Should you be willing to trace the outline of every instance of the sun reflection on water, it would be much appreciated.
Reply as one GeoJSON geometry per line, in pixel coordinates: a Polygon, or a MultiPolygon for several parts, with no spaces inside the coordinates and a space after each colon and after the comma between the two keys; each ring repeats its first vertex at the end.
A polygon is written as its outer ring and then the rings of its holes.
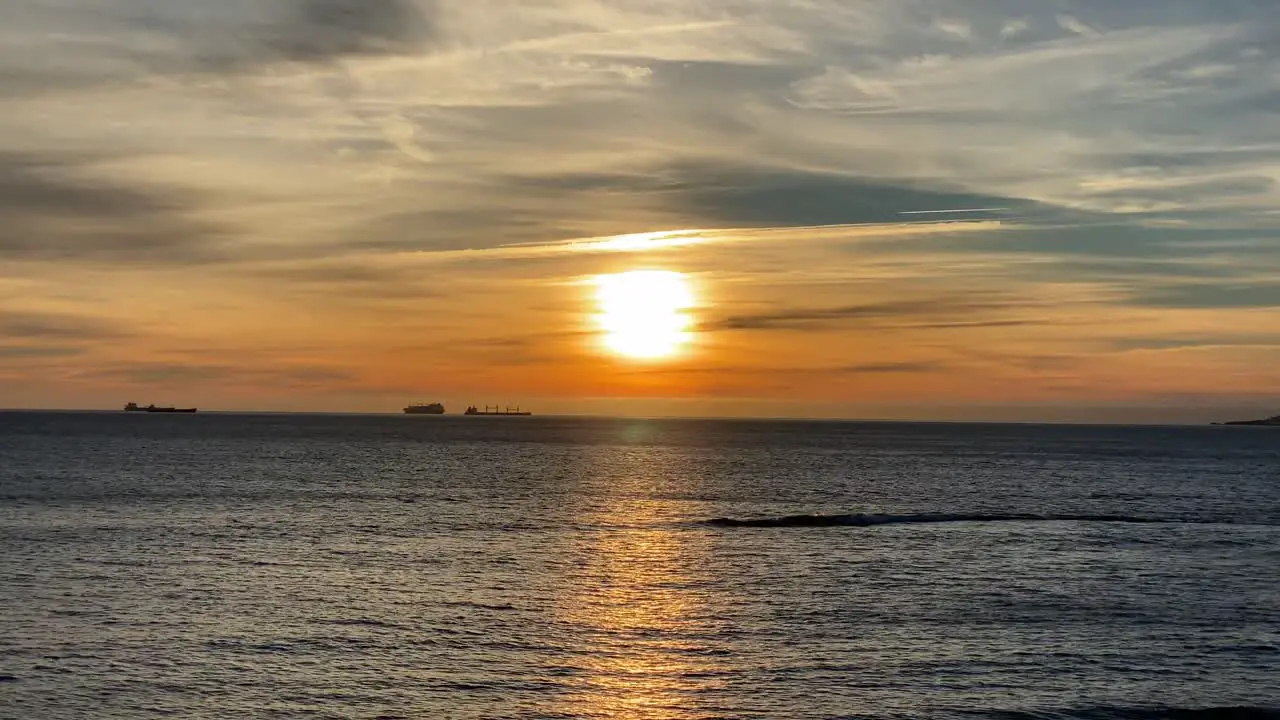
{"type": "MultiPolygon", "coordinates": [[[[639,500],[621,505],[593,508],[583,521],[597,528],[575,555],[586,560],[566,580],[575,591],[560,608],[560,621],[573,630],[576,660],[572,690],[563,697],[564,713],[573,717],[654,719],[705,717],[709,693],[723,688],[730,674],[722,639],[725,633],[723,613],[716,611],[715,595],[703,570],[707,565],[700,536],[671,522],[675,514],[670,501],[639,500]]],[[[622,464],[636,468],[610,467],[609,482],[642,484],[656,471],[640,453],[622,464]]]]}

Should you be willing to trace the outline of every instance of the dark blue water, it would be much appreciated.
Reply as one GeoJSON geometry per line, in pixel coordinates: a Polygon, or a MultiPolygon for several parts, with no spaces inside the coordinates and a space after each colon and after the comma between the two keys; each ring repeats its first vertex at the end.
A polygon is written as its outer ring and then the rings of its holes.
{"type": "Polygon", "coordinates": [[[1126,718],[1274,717],[1280,702],[1280,430],[1265,428],[1141,428],[509,418],[68,414],[11,413],[0,418],[0,718],[634,718],[1039,717],[1126,718]]]}

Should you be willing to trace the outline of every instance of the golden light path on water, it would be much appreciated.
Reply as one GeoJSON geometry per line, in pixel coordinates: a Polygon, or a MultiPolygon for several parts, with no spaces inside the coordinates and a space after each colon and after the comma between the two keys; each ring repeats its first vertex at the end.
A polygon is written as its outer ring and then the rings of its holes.
{"type": "Polygon", "coordinates": [[[688,278],[682,273],[665,270],[634,270],[625,272],[597,276],[594,280],[598,310],[597,321],[603,334],[603,344],[612,352],[635,359],[659,359],[674,356],[691,340],[691,318],[688,311],[696,304],[688,278]]]}
{"type": "MultiPolygon", "coordinates": [[[[689,532],[678,528],[688,504],[679,500],[645,498],[645,494],[676,494],[696,485],[696,468],[669,453],[639,445],[620,455],[588,454],[581,460],[589,491],[578,497],[575,514],[590,531],[576,536],[569,555],[583,560],[564,564],[554,611],[555,626],[563,629],[566,647],[564,683],[568,691],[555,697],[548,716],[626,720],[690,720],[709,717],[735,668],[730,663],[731,611],[722,604],[726,594],[714,591],[718,578],[709,572],[719,548],[715,533],[689,532]],[[631,499],[627,503],[610,502],[604,486],[631,499]]],[[[646,422],[629,425],[629,440],[642,443],[654,429],[646,422]]]]}

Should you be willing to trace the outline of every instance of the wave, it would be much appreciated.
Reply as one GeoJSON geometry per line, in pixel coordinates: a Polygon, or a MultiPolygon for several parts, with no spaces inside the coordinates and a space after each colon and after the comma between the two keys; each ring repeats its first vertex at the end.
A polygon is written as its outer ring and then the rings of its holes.
{"type": "Polygon", "coordinates": [[[1189,523],[1194,524],[1221,524],[1223,521],[1177,518],[1168,518],[1122,515],[1090,514],[1030,514],[1016,513],[1002,514],[980,513],[926,513],[897,515],[889,514],[836,514],[832,515],[806,514],[764,518],[717,518],[705,521],[709,525],[724,527],[827,527],[831,526],[858,527],[904,524],[924,524],[970,522],[1038,522],[1061,521],[1145,524],[1189,523]]]}
{"type": "Polygon", "coordinates": [[[1064,711],[968,711],[960,714],[972,717],[990,718],[994,720],[1280,720],[1280,709],[1254,706],[1222,706],[1218,707],[1188,708],[1171,707],[1165,708],[1130,708],[1114,707],[1064,711]]]}
{"type": "Polygon", "coordinates": [[[316,621],[322,624],[334,625],[341,626],[357,626],[387,628],[396,628],[401,627],[396,624],[367,618],[355,618],[351,619],[328,619],[316,621]]]}
{"type": "Polygon", "coordinates": [[[509,604],[490,604],[478,602],[466,601],[446,601],[441,604],[450,607],[456,607],[491,610],[498,611],[508,611],[518,609],[514,606],[509,604]]]}

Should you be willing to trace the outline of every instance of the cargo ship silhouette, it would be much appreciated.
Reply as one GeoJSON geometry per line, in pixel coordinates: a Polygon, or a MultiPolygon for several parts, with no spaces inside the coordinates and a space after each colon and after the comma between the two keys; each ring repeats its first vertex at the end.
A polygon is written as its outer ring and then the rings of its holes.
{"type": "Polygon", "coordinates": [[[197,408],[158,407],[153,404],[143,407],[139,406],[133,402],[129,402],[124,408],[125,412],[169,413],[183,413],[188,414],[197,412],[197,408]]]}
{"type": "MultiPolygon", "coordinates": [[[[486,406],[482,409],[474,405],[468,406],[463,414],[469,416],[531,416],[533,412],[522,410],[519,406],[502,408],[498,406],[486,406]]],[[[417,403],[406,406],[402,411],[407,414],[444,415],[446,411],[444,405],[438,402],[431,403],[417,403]]]]}
{"type": "Polygon", "coordinates": [[[486,405],[482,411],[477,406],[473,405],[467,408],[463,415],[472,416],[530,416],[533,414],[529,411],[521,411],[518,405],[513,410],[510,406],[502,410],[496,405],[491,408],[486,405]]]}
{"type": "Polygon", "coordinates": [[[445,414],[445,407],[440,403],[418,403],[407,406],[402,410],[406,414],[416,414],[439,415],[445,414]]]}

